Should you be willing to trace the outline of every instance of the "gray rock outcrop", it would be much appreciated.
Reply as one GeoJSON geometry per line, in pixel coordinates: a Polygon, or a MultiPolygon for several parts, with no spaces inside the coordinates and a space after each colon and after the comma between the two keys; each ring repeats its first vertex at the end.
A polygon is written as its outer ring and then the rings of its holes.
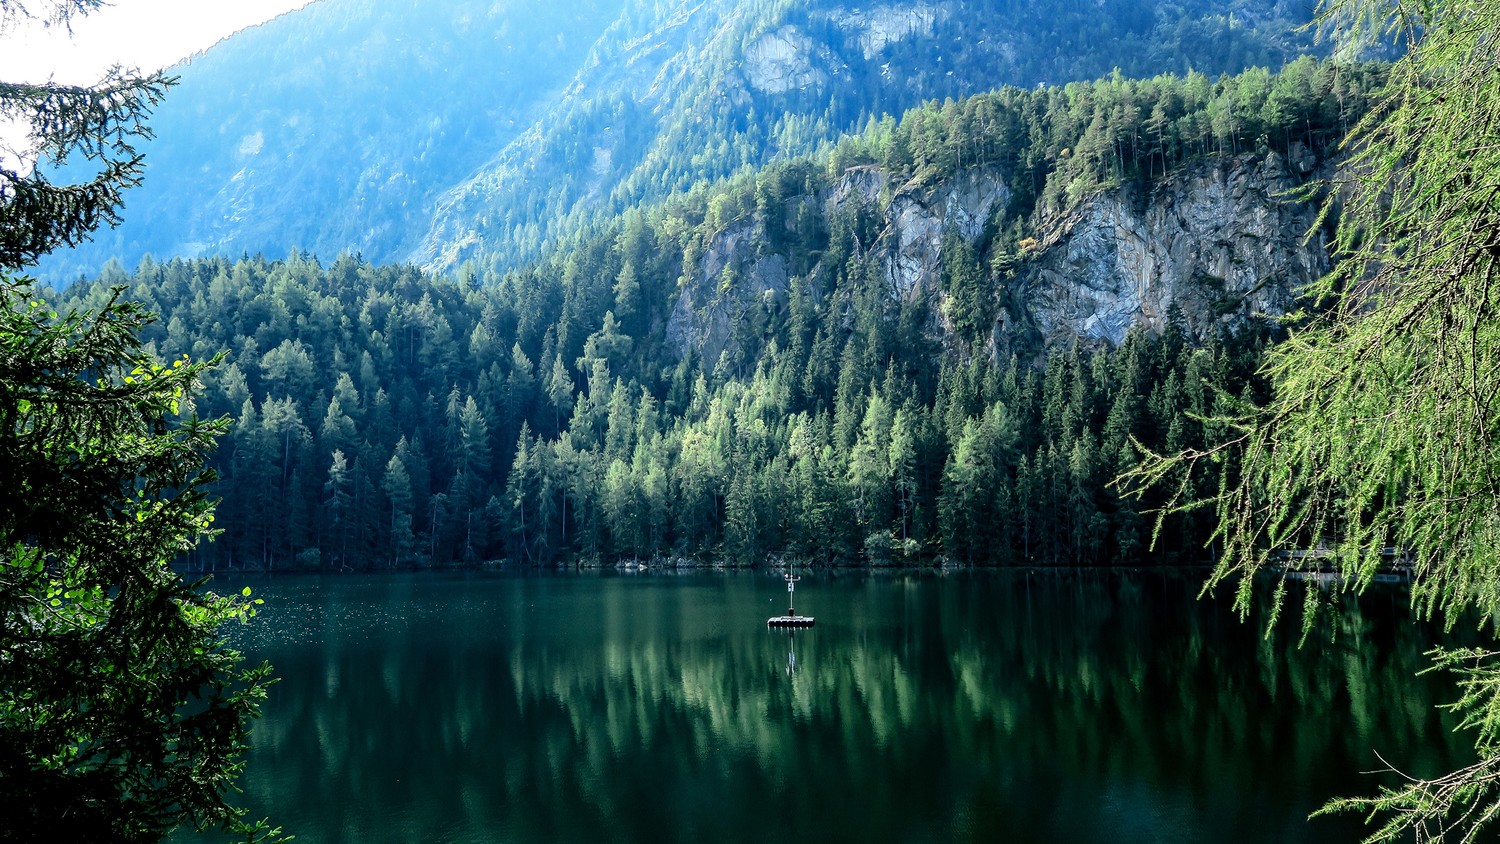
{"type": "Polygon", "coordinates": [[[730,226],[711,240],[696,269],[684,283],[666,327],[667,343],[680,357],[694,351],[711,366],[716,363],[733,338],[735,326],[744,318],[748,310],[769,297],[773,301],[787,294],[788,274],[785,259],[779,253],[761,254],[756,240],[764,235],[759,221],[744,221],[730,226]]]}
{"type": "Polygon", "coordinates": [[[1282,315],[1292,308],[1295,291],[1330,270],[1327,248],[1317,239],[1306,240],[1316,215],[1313,205],[1292,201],[1284,195],[1299,184],[1280,155],[1273,153],[1262,158],[1249,156],[1198,164],[1141,198],[1129,189],[1104,193],[1089,199],[1071,213],[1045,227],[1037,257],[1027,269],[1023,296],[1030,319],[1048,342],[1083,336],[1118,344],[1134,325],[1157,331],[1165,327],[1168,309],[1176,303],[1192,332],[1201,336],[1216,327],[1258,314],[1282,315]]]}
{"type": "Polygon", "coordinates": [[[868,9],[856,10],[837,9],[828,13],[829,19],[841,29],[857,38],[863,57],[867,61],[876,58],[890,44],[908,38],[931,37],[935,22],[949,13],[948,4],[936,6],[924,2],[908,6],[883,5],[868,9]]]}
{"type": "Polygon", "coordinates": [[[821,86],[828,78],[826,72],[813,64],[814,45],[812,39],[792,25],[786,25],[760,37],[745,52],[743,69],[749,85],[765,94],[778,94],[813,86],[821,86]]]}
{"type": "MultiPolygon", "coordinates": [[[[1083,340],[1118,345],[1132,328],[1162,331],[1175,305],[1189,331],[1199,337],[1261,315],[1282,315],[1294,307],[1296,291],[1330,270],[1329,252],[1319,236],[1307,237],[1316,219],[1316,207],[1288,196],[1311,175],[1328,175],[1332,170],[1299,144],[1286,154],[1249,155],[1198,162],[1147,189],[1133,186],[1100,191],[1066,213],[1042,219],[1021,246],[1014,276],[992,291],[995,317],[990,353],[1083,340]]],[[[989,241],[1013,199],[1005,174],[997,167],[971,168],[938,183],[897,184],[887,172],[873,165],[849,168],[818,201],[829,214],[858,207],[877,214],[879,233],[872,243],[857,245],[880,271],[889,297],[911,301],[927,296],[936,306],[932,330],[951,341],[951,330],[943,319],[942,252],[948,231],[978,247],[987,262],[996,247],[989,241]]],[[[735,341],[736,328],[754,307],[777,305],[793,282],[785,257],[765,248],[764,220],[757,218],[735,222],[710,239],[681,291],[668,325],[668,341],[680,355],[694,351],[712,363],[735,341]]],[[[809,197],[789,199],[789,208],[809,197]]]]}

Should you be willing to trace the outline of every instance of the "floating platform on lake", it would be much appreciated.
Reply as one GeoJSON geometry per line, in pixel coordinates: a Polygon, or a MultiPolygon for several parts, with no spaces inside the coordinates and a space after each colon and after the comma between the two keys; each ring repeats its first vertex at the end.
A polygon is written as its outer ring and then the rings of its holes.
{"type": "Polygon", "coordinates": [[[798,615],[795,610],[794,601],[795,582],[801,581],[799,577],[789,571],[784,574],[784,578],[787,584],[789,606],[786,614],[769,618],[767,622],[768,627],[775,628],[808,628],[814,625],[813,617],[798,615]]]}

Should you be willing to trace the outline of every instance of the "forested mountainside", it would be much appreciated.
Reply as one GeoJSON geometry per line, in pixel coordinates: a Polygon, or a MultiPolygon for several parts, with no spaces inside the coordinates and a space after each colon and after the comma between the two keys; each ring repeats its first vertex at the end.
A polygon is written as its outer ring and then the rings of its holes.
{"type": "Polygon", "coordinates": [[[563,102],[539,125],[535,143],[511,145],[472,178],[445,194],[435,210],[433,227],[413,260],[432,269],[451,269],[469,257],[501,269],[599,212],[612,213],[746,168],[808,153],[886,114],[899,114],[929,99],[959,98],[1008,85],[1030,87],[1097,78],[1116,68],[1134,77],[1196,69],[1213,77],[1257,65],[1277,67],[1316,48],[1309,33],[1295,31],[1312,16],[1310,4],[1237,0],[1227,4],[1190,0],[1178,3],[964,0],[905,3],[849,2],[842,0],[761,0],[757,2],[695,2],[656,17],[624,43],[601,45],[563,102]]]}
{"type": "Polygon", "coordinates": [[[286,254],[294,247],[326,258],[355,251],[375,262],[409,261],[450,270],[469,258],[504,269],[539,255],[543,244],[589,220],[766,162],[805,155],[884,114],[897,114],[928,99],[957,98],[1006,85],[1029,87],[1103,76],[1116,67],[1132,77],[1194,69],[1212,78],[1258,64],[1275,68],[1314,47],[1309,33],[1294,30],[1311,15],[1311,4],[1264,0],[1165,3],[986,0],[936,0],[912,4],[794,0],[587,0],[576,2],[446,0],[435,3],[322,0],[229,39],[178,69],[181,80],[153,118],[147,179],[130,195],[125,224],[81,248],[49,257],[37,272],[56,283],[95,273],[112,256],[132,266],[143,256],[286,254]]]}
{"type": "MultiPolygon", "coordinates": [[[[773,552],[831,561],[1077,564],[1138,562],[1151,528],[1142,513],[1159,502],[1123,500],[1109,482],[1137,459],[1130,439],[1167,452],[1217,439],[1201,420],[1242,398],[1264,398],[1253,370],[1272,330],[1257,314],[1291,304],[1290,286],[1327,264],[1319,242],[1301,242],[1311,211],[1284,193],[1317,174],[1381,77],[1378,68],[1298,61],[1276,76],[1259,70],[1213,82],[1198,74],[1002,91],[922,108],[877,125],[820,156],[784,162],[689,191],[579,231],[531,266],[488,278],[469,272],[451,280],[344,256],[325,267],[312,258],[148,262],[66,290],[66,303],[97,302],[117,282],[164,316],[146,335],[160,355],[228,353],[196,411],[237,417],[219,452],[222,539],[194,553],[202,566],[330,568],[442,563],[503,557],[528,563],[675,556],[757,563],[773,552]]],[[[1167,523],[1159,559],[1201,561],[1208,522],[1180,516],[1167,523]]]]}

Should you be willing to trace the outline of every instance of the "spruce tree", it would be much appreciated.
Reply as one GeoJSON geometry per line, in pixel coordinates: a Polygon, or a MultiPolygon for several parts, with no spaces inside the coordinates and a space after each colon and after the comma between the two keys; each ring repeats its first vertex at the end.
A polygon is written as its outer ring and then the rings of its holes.
{"type": "MultiPolygon", "coordinates": [[[[186,412],[209,362],[160,361],[144,350],[139,333],[153,320],[142,307],[111,295],[102,307],[58,314],[16,273],[56,247],[77,244],[99,225],[117,222],[122,192],[140,180],[143,161],[132,145],[150,134],[144,121],[170,81],[113,69],[94,87],[0,83],[0,117],[29,127],[30,166],[0,165],[0,794],[4,794],[0,839],[158,842],[178,826],[217,827],[252,840],[275,835],[226,801],[242,766],[248,727],[270,683],[268,666],[247,667],[220,634],[223,624],[255,614],[247,594],[224,597],[185,581],[171,565],[209,533],[214,511],[202,462],[226,423],[202,423],[186,412]],[[55,184],[51,176],[62,163],[92,165],[94,174],[78,184],[55,184]]],[[[0,34],[19,21],[40,18],[59,26],[101,4],[96,0],[38,3],[0,0],[0,34]]]]}

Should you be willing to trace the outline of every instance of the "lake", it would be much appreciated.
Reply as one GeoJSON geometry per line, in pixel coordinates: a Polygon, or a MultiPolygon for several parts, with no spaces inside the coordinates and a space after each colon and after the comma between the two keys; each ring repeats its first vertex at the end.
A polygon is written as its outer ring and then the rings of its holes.
{"type": "Polygon", "coordinates": [[[1359,818],[1306,819],[1330,796],[1371,793],[1391,776],[1360,773],[1383,767],[1376,755],[1424,776],[1462,764],[1472,752],[1434,707],[1453,695],[1444,677],[1416,676],[1438,631],[1410,619],[1403,591],[1383,588],[1333,610],[1300,650],[1294,609],[1271,640],[1261,637],[1264,612],[1242,624],[1223,601],[1195,600],[1198,576],[1148,570],[1134,573],[811,573],[798,585],[797,610],[817,617],[817,627],[792,634],[766,629],[765,618],[786,608],[786,588],[776,572],[406,574],[222,580],[221,587],[251,584],[267,602],[261,617],[232,635],[251,658],[272,660],[280,678],[254,731],[244,798],[257,817],[269,814],[302,844],[321,842],[1075,841],[1260,842],[1359,840],[1359,818]]]}

